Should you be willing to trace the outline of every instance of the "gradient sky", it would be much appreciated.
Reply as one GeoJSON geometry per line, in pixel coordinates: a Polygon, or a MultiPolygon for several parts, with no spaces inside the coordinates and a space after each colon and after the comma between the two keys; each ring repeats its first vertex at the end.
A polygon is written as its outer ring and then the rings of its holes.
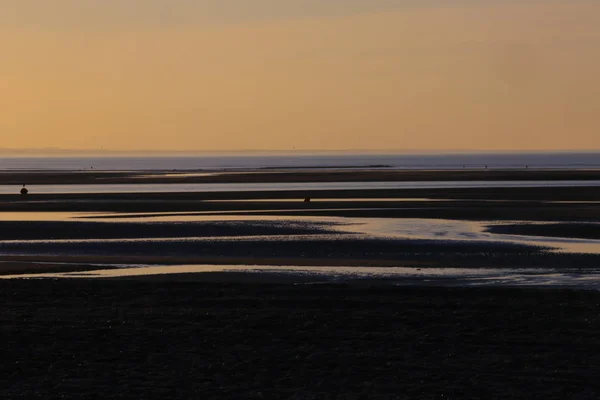
{"type": "Polygon", "coordinates": [[[245,150],[258,149],[471,150],[600,149],[600,0],[196,0],[0,0],[0,148],[40,148],[140,150],[245,150]]]}

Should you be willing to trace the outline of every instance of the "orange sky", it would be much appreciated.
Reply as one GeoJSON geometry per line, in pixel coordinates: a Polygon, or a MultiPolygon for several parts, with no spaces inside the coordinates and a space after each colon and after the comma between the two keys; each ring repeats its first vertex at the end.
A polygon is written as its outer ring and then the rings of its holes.
{"type": "Polygon", "coordinates": [[[72,149],[159,150],[337,149],[432,150],[473,149],[600,149],[600,3],[592,0],[548,1],[428,1],[424,7],[413,7],[416,2],[387,0],[333,0],[325,7],[322,1],[289,0],[294,7],[275,6],[274,0],[256,0],[254,9],[248,0],[199,1],[167,0],[88,0],[95,8],[81,9],[81,0],[57,0],[53,9],[36,9],[34,0],[25,0],[0,18],[0,148],[54,147],[72,149]],[[146,6],[145,12],[132,12],[146,6]]]}

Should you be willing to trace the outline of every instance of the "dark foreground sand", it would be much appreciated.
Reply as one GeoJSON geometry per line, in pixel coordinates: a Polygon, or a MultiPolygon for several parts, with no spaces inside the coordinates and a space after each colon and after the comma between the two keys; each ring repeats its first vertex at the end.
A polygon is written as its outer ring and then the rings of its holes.
{"type": "Polygon", "coordinates": [[[60,398],[65,399],[112,398],[134,399],[269,398],[298,399],[457,399],[474,398],[497,399],[597,399],[600,395],[600,340],[600,293],[580,291],[495,289],[402,288],[362,285],[277,285],[167,282],[157,281],[20,281],[0,282],[0,337],[2,341],[2,362],[0,366],[0,399],[60,398]]]}

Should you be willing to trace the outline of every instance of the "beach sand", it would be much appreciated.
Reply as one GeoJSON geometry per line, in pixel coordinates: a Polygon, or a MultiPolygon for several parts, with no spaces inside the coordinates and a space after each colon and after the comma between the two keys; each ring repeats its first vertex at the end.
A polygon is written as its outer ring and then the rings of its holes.
{"type": "Polygon", "coordinates": [[[311,285],[210,283],[165,281],[157,278],[145,281],[0,281],[0,322],[3,344],[0,395],[3,399],[46,398],[80,399],[95,398],[166,398],[401,399],[411,398],[561,399],[596,399],[600,393],[599,368],[600,293],[586,291],[502,289],[397,288],[370,284],[338,285],[311,285]]]}

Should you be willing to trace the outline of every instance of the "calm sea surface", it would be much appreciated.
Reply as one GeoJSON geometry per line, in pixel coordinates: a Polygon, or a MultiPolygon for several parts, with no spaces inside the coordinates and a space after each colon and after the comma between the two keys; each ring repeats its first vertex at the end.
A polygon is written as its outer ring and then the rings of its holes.
{"type": "Polygon", "coordinates": [[[361,154],[355,153],[317,154],[298,154],[294,153],[278,154],[250,154],[246,153],[235,155],[206,154],[195,156],[151,156],[87,157],[14,157],[0,156],[0,170],[87,170],[128,171],[211,170],[253,168],[364,167],[381,167],[411,169],[444,169],[465,168],[478,169],[487,166],[491,169],[496,168],[530,168],[593,169],[600,168],[600,152],[578,153],[464,153],[442,154],[361,154]]]}

